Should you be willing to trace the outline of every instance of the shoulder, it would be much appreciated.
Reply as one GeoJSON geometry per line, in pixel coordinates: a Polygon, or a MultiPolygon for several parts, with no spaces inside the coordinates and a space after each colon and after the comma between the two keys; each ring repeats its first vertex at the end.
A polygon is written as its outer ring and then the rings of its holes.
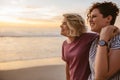
{"type": "Polygon", "coordinates": [[[116,40],[120,40],[120,33],[116,35],[113,39],[116,40]]]}
{"type": "Polygon", "coordinates": [[[67,42],[65,39],[62,44],[64,46],[67,42]]]}
{"type": "Polygon", "coordinates": [[[120,33],[118,34],[111,39],[111,42],[120,41],[120,33]]]}
{"type": "Polygon", "coordinates": [[[84,34],[87,35],[85,36],[91,39],[94,39],[98,37],[98,34],[96,33],[88,32],[84,34]]]}
{"type": "Polygon", "coordinates": [[[89,42],[94,41],[97,37],[98,35],[95,33],[90,33],[86,32],[88,33],[83,33],[81,37],[79,38],[82,39],[84,41],[89,42]]]}
{"type": "Polygon", "coordinates": [[[120,48],[120,32],[119,34],[112,38],[110,41],[111,48],[117,49],[120,48]]]}
{"type": "Polygon", "coordinates": [[[97,33],[87,32],[88,33],[83,33],[86,35],[91,37],[92,35],[92,37],[97,36],[98,36],[97,33]]]}

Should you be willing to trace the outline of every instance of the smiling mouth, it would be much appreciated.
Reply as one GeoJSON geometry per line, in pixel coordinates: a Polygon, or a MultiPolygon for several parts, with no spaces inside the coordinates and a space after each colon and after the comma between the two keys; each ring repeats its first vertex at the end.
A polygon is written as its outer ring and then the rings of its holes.
{"type": "Polygon", "coordinates": [[[94,26],[94,23],[91,23],[90,26],[94,26]]]}

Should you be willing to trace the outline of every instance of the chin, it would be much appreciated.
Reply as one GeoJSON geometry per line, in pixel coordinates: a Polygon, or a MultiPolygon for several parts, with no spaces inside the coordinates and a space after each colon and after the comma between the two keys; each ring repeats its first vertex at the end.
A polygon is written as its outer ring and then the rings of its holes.
{"type": "Polygon", "coordinates": [[[66,35],[63,33],[59,33],[64,36],[66,35]]]}
{"type": "Polygon", "coordinates": [[[91,28],[91,31],[95,31],[95,29],[93,28],[91,28]]]}
{"type": "Polygon", "coordinates": [[[98,31],[94,29],[90,29],[92,30],[91,31],[96,32],[98,31]]]}
{"type": "Polygon", "coordinates": [[[59,33],[62,35],[63,35],[63,33],[59,33]]]}

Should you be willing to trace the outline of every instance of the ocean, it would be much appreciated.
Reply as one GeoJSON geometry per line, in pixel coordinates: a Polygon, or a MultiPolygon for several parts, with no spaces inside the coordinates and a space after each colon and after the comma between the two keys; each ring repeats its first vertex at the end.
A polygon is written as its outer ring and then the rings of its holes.
{"type": "Polygon", "coordinates": [[[0,35],[1,36],[0,39],[0,62],[12,61],[19,60],[24,60],[35,59],[50,58],[57,57],[61,57],[61,49],[62,43],[65,39],[65,37],[64,37],[59,34],[59,30],[57,29],[52,30],[52,31],[49,29],[47,29],[47,31],[41,29],[36,32],[35,30],[21,31],[17,30],[19,31],[12,31],[10,32],[9,30],[9,35],[7,30],[7,32],[3,31],[0,35]]]}

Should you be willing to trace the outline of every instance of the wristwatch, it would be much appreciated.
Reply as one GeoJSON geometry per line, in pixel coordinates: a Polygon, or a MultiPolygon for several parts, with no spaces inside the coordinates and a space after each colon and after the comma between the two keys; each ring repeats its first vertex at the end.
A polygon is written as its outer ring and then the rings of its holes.
{"type": "Polygon", "coordinates": [[[106,41],[102,40],[100,40],[99,42],[98,40],[98,45],[103,46],[108,46],[108,43],[106,41]]]}

